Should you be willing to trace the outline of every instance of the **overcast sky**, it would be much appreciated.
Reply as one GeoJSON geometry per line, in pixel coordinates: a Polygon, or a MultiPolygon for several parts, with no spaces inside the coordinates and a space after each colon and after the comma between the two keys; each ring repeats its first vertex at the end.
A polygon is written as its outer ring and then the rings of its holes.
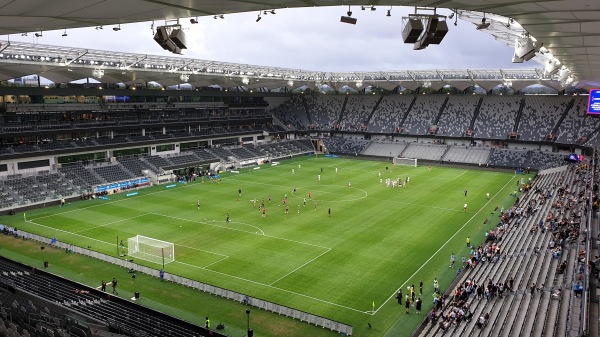
{"type": "MultiPolygon", "coordinates": [[[[537,68],[541,66],[533,61],[519,65],[511,63],[513,49],[495,40],[491,35],[476,30],[472,23],[459,20],[457,26],[449,19],[449,31],[440,45],[431,45],[424,50],[416,51],[411,44],[403,44],[401,34],[402,18],[414,9],[406,7],[393,7],[390,17],[385,16],[389,7],[378,7],[376,11],[366,10],[361,12],[360,7],[352,7],[353,16],[359,20],[356,25],[340,23],[340,16],[345,15],[349,8],[338,6],[313,8],[276,10],[277,14],[262,15],[261,22],[255,22],[259,12],[225,15],[225,19],[214,19],[210,17],[199,17],[199,24],[191,25],[188,17],[181,21],[187,36],[188,48],[181,57],[322,71],[358,71],[477,68],[513,68],[518,67],[537,68]]],[[[92,28],[67,30],[68,36],[62,38],[63,31],[44,32],[43,37],[37,38],[31,33],[26,37],[12,35],[11,40],[44,44],[136,53],[175,56],[163,50],[154,40],[150,23],[124,24],[118,32],[112,30],[113,26],[107,26],[100,30],[92,28]]],[[[440,10],[441,14],[450,15],[450,10],[440,10]]],[[[154,26],[165,24],[157,21],[154,26]]]]}

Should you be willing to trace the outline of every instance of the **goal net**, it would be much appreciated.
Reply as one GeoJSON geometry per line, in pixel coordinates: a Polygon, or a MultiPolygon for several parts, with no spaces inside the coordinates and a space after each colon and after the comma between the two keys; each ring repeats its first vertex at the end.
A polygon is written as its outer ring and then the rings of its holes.
{"type": "Polygon", "coordinates": [[[159,264],[163,263],[163,258],[165,264],[175,261],[174,249],[174,245],[173,243],[138,235],[128,239],[128,255],[139,259],[159,264]]]}
{"type": "Polygon", "coordinates": [[[394,158],[394,164],[397,165],[405,165],[417,167],[417,159],[415,158],[401,158],[397,157],[399,158],[394,158]]]}

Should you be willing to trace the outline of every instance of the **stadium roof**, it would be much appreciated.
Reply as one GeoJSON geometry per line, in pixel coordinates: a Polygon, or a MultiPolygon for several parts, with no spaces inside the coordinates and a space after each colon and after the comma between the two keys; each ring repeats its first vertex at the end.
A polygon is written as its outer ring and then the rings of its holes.
{"type": "MultiPolygon", "coordinates": [[[[280,87],[294,81],[293,86],[321,83],[339,87],[346,84],[356,87],[377,83],[382,87],[393,87],[399,84],[409,88],[424,85],[438,86],[455,79],[454,83],[459,89],[485,72],[499,84],[509,80],[515,86],[521,79],[558,88],[579,81],[586,87],[596,86],[600,81],[600,0],[551,0],[543,1],[477,0],[379,0],[346,1],[342,0],[264,0],[260,2],[241,1],[177,0],[60,0],[48,1],[26,0],[0,0],[0,34],[7,34],[169,19],[185,18],[281,8],[344,5],[423,6],[455,9],[460,18],[477,24],[486,13],[490,26],[483,30],[506,44],[514,45],[514,38],[526,32],[544,46],[534,59],[541,63],[551,62],[555,57],[565,68],[551,77],[544,75],[542,70],[430,71],[417,71],[342,73],[326,73],[186,59],[85,50],[10,42],[1,42],[0,53],[14,55],[19,54],[19,60],[3,58],[0,62],[0,80],[36,73],[56,82],[65,82],[90,76],[90,71],[103,66],[105,81],[130,83],[137,81],[156,81],[164,85],[188,82],[199,85],[217,84],[224,87],[243,85],[250,87],[280,87]],[[142,64],[159,64],[168,68],[162,68],[138,67],[142,64]],[[27,62],[27,56],[45,58],[40,62],[27,62]],[[87,65],[72,61],[75,54],[76,61],[88,61],[87,65]],[[105,61],[120,65],[115,68],[105,61]],[[89,64],[100,60],[102,64],[89,64]],[[166,72],[174,75],[164,77],[166,72]],[[507,72],[516,76],[506,76],[507,72]]],[[[479,79],[475,82],[486,88],[486,82],[479,79]]]]}
{"type": "Polygon", "coordinates": [[[153,81],[165,86],[187,83],[197,86],[218,85],[223,88],[244,87],[251,89],[307,86],[312,87],[325,84],[337,89],[346,85],[357,88],[373,85],[391,90],[399,85],[411,89],[415,89],[422,86],[438,89],[448,84],[463,90],[475,83],[488,90],[500,84],[508,84],[517,90],[533,84],[540,84],[560,89],[560,84],[539,69],[435,70],[413,70],[374,72],[319,72],[296,69],[260,66],[166,56],[146,55],[15,42],[11,42],[10,46],[0,53],[0,81],[30,74],[39,74],[56,83],[64,83],[83,78],[94,77],[105,83],[141,83],[153,81]]]}

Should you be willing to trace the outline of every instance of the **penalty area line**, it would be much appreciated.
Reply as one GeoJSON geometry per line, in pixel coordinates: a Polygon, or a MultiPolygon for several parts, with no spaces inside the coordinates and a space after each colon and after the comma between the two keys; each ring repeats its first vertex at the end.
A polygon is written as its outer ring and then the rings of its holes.
{"type": "Polygon", "coordinates": [[[287,293],[316,301],[337,307],[356,312],[364,314],[370,314],[370,311],[364,311],[346,306],[321,299],[315,297],[274,286],[260,282],[247,279],[237,276],[213,270],[209,269],[206,267],[202,267],[178,261],[174,261],[173,263],[177,263],[194,268],[200,269],[209,272],[224,276],[230,277],[238,280],[243,281],[262,286],[287,293]]]}
{"type": "Polygon", "coordinates": [[[109,226],[113,224],[114,224],[130,220],[134,219],[147,215],[147,213],[143,213],[145,214],[138,215],[133,217],[127,218],[122,219],[111,222],[106,223],[101,225],[95,226],[77,231],[71,233],[75,234],[91,230],[98,228],[109,226]]]}
{"type": "MultiPolygon", "coordinates": [[[[328,301],[304,294],[266,284],[259,282],[228,274],[209,269],[208,267],[224,260],[229,257],[224,257],[219,260],[202,267],[175,260],[173,263],[178,263],[187,266],[208,271],[214,273],[251,283],[266,287],[309,299],[337,307],[356,312],[364,314],[369,314],[369,312],[360,310],[328,301]]],[[[114,244],[79,234],[56,228],[44,225],[28,220],[27,222],[38,226],[81,237],[87,239],[97,242],[109,245],[114,245],[114,244]]]]}
{"type": "Polygon", "coordinates": [[[319,258],[330,251],[332,250],[330,249],[328,249],[328,250],[322,253],[310,260],[298,267],[284,275],[276,280],[269,284],[269,286],[271,286],[276,283],[290,275],[300,269],[319,258]]]}
{"type": "Polygon", "coordinates": [[[65,233],[73,235],[92,240],[97,242],[106,244],[110,245],[114,245],[114,243],[111,243],[100,240],[72,232],[44,225],[28,220],[27,222],[38,226],[65,233]]]}

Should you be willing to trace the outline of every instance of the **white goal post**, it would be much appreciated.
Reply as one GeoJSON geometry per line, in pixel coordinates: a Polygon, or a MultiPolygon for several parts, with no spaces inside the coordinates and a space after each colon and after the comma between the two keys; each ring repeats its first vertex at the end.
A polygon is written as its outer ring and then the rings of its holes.
{"type": "Polygon", "coordinates": [[[394,164],[397,165],[405,165],[417,167],[418,163],[418,160],[415,158],[405,158],[395,157],[394,160],[394,164]]]}
{"type": "Polygon", "coordinates": [[[164,262],[166,264],[175,261],[174,247],[173,243],[138,235],[137,236],[128,238],[128,255],[142,260],[160,264],[164,262]]]}

